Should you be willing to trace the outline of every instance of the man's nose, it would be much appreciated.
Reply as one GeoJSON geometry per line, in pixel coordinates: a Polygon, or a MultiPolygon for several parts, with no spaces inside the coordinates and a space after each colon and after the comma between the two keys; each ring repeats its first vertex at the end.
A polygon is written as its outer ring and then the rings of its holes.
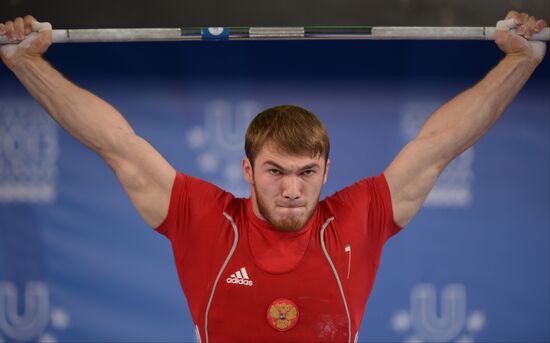
{"type": "Polygon", "coordinates": [[[301,194],[300,189],[300,182],[299,178],[292,176],[286,177],[283,183],[283,194],[282,194],[285,199],[294,200],[299,199],[301,194]]]}

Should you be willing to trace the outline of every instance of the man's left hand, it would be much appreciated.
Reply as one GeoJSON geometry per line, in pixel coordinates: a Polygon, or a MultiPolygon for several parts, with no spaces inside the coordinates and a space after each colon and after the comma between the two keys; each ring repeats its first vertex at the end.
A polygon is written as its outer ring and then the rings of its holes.
{"type": "Polygon", "coordinates": [[[537,20],[535,16],[530,16],[526,13],[519,13],[515,11],[510,11],[505,20],[498,23],[495,37],[495,41],[499,48],[508,55],[523,57],[534,61],[538,63],[543,60],[546,50],[546,42],[532,41],[527,40],[535,33],[537,33],[547,26],[545,20],[537,20]],[[509,31],[514,28],[516,32],[509,31]]]}

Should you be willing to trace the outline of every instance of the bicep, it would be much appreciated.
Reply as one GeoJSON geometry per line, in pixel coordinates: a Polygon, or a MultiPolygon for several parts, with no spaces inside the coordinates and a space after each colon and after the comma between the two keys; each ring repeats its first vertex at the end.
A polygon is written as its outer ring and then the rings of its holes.
{"type": "Polygon", "coordinates": [[[171,190],[176,174],[175,170],[147,141],[140,137],[132,134],[123,138],[115,152],[102,156],[113,170],[134,206],[147,224],[154,228],[160,225],[167,215],[170,201],[171,190]]]}
{"type": "Polygon", "coordinates": [[[402,227],[409,223],[420,208],[433,187],[438,177],[450,160],[447,154],[441,148],[440,141],[438,144],[437,139],[425,138],[417,138],[405,146],[384,172],[391,194],[394,219],[397,224],[402,227]]]}

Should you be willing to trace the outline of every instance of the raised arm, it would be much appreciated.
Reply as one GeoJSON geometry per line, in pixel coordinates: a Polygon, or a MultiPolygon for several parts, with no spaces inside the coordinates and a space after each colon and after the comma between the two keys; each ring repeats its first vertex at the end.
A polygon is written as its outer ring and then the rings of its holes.
{"type": "Polygon", "coordinates": [[[51,27],[38,24],[33,17],[27,16],[0,25],[0,35],[6,35],[11,42],[23,39],[25,34],[29,35],[21,43],[2,46],[0,50],[0,56],[8,68],[12,71],[31,94],[60,125],[79,141],[97,153],[113,170],[139,213],[151,227],[158,227],[167,214],[172,183],[175,177],[175,170],[148,142],[136,135],[128,123],[115,108],[91,93],[71,83],[41,57],[51,44],[51,27]]]}
{"type": "Polygon", "coordinates": [[[511,10],[503,22],[497,26],[496,43],[506,55],[497,66],[493,69],[476,85],[460,94],[433,113],[421,129],[416,138],[407,144],[384,172],[391,192],[394,218],[398,225],[403,226],[410,222],[419,209],[433,187],[437,178],[451,161],[473,144],[489,130],[521,89],[546,53],[546,42],[529,42],[524,37],[529,38],[534,32],[538,32],[546,26],[545,22],[511,10]],[[516,35],[506,31],[516,23],[516,35]]]}

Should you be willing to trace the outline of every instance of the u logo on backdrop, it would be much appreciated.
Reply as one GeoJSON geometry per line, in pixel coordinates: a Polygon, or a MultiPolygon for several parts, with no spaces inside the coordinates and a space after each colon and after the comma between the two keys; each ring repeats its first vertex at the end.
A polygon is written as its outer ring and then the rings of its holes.
{"type": "Polygon", "coordinates": [[[21,342],[32,341],[55,343],[57,340],[52,333],[45,332],[51,319],[52,328],[59,330],[63,330],[68,327],[70,320],[69,316],[64,310],[57,308],[51,308],[50,303],[50,298],[48,286],[44,282],[38,281],[27,281],[21,305],[19,302],[18,291],[15,285],[11,282],[4,281],[0,283],[0,342],[3,342],[3,335],[9,340],[21,342]],[[22,308],[23,312],[18,311],[22,308]]]}
{"type": "Polygon", "coordinates": [[[473,343],[475,335],[484,328],[486,320],[485,315],[479,310],[468,313],[467,304],[466,287],[462,284],[450,284],[443,287],[438,298],[435,286],[431,284],[419,284],[412,288],[410,299],[410,309],[397,311],[390,320],[393,331],[409,335],[404,339],[404,343],[442,342],[473,343]]]}
{"type": "Polygon", "coordinates": [[[257,101],[245,100],[233,103],[227,100],[218,100],[209,101],[205,108],[203,125],[191,128],[186,134],[186,145],[196,152],[196,164],[203,176],[211,180],[219,186],[237,196],[248,196],[249,188],[242,175],[241,160],[244,155],[244,138],[247,126],[254,116],[260,112],[261,106],[257,101]]]}

